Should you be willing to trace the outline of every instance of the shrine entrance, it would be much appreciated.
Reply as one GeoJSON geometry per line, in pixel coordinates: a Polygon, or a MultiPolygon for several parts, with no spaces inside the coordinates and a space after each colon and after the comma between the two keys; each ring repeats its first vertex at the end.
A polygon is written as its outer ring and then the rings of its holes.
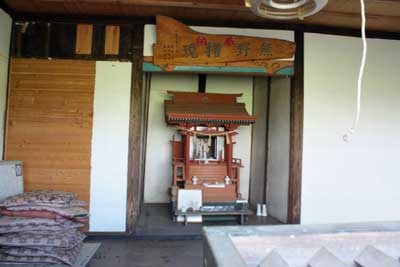
{"type": "Polygon", "coordinates": [[[160,16],[157,20],[157,27],[145,27],[143,70],[145,74],[142,97],[145,102],[143,129],[144,151],[138,202],[131,202],[132,206],[140,207],[139,217],[135,217],[136,235],[200,235],[202,225],[213,224],[229,225],[298,223],[300,219],[300,202],[301,166],[301,122],[302,96],[294,93],[299,91],[301,80],[295,79],[294,56],[296,49],[294,32],[283,31],[231,29],[235,35],[226,35],[226,29],[218,33],[218,28],[193,29],[173,19],[160,16]],[[201,33],[202,30],[218,34],[201,33]],[[273,39],[263,37],[274,36],[273,39]]]}
{"type": "Polygon", "coordinates": [[[289,152],[287,137],[290,133],[289,119],[290,109],[290,78],[244,77],[210,75],[206,77],[205,93],[199,93],[199,76],[192,74],[148,74],[149,92],[146,150],[146,166],[144,180],[143,202],[135,234],[139,236],[200,236],[202,225],[240,225],[241,216],[233,212],[218,216],[202,216],[201,221],[194,216],[185,226],[185,218],[178,218],[179,213],[177,192],[181,189],[202,190],[202,203],[193,204],[204,206],[226,206],[230,203],[245,206],[251,211],[243,222],[246,225],[282,224],[287,222],[270,215],[281,215],[282,211],[287,205],[288,188],[282,189],[288,181],[280,181],[287,171],[289,152]],[[185,119],[186,115],[200,112],[208,113],[213,109],[214,115],[213,122],[194,125],[194,118],[185,119]],[[234,112],[239,118],[235,127],[231,120],[228,129],[218,124],[218,112],[234,112]],[[230,98],[230,105],[219,108],[201,104],[206,96],[208,103],[215,103],[214,97],[230,98]],[[267,204],[268,216],[256,216],[257,204],[267,204]],[[169,93],[165,87],[166,83],[173,85],[175,91],[169,93]],[[268,179],[268,174],[277,177],[278,183],[272,178],[268,179]],[[194,100],[184,99],[188,96],[198,98],[194,100]],[[230,180],[227,185],[225,179],[227,175],[230,180]],[[201,101],[197,105],[189,101],[201,101]]]}

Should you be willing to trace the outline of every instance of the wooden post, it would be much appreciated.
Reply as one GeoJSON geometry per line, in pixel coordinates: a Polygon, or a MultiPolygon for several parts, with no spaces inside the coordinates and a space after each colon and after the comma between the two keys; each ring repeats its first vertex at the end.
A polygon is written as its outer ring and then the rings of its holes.
{"type": "Polygon", "coordinates": [[[227,147],[228,151],[227,152],[227,174],[231,179],[233,174],[232,169],[233,151],[233,144],[232,135],[230,134],[228,134],[228,137],[230,141],[228,144],[227,140],[228,141],[226,138],[227,147]]]}
{"type": "Polygon", "coordinates": [[[239,198],[241,197],[240,188],[240,166],[236,168],[236,189],[237,197],[239,198]]]}
{"type": "Polygon", "coordinates": [[[189,132],[185,132],[184,138],[185,140],[184,150],[185,160],[185,175],[183,178],[185,181],[191,178],[190,175],[190,141],[190,137],[189,132]]]}
{"type": "Polygon", "coordinates": [[[143,74],[142,70],[143,62],[143,47],[144,25],[138,24],[133,27],[132,32],[133,32],[132,39],[133,46],[132,53],[132,77],[130,123],[129,147],[128,156],[128,173],[127,196],[127,216],[126,231],[130,233],[134,232],[139,214],[141,203],[141,193],[143,174],[142,170],[143,168],[142,160],[143,162],[142,152],[144,140],[143,139],[143,115],[144,97],[143,93],[142,80],[143,74]]]}
{"type": "Polygon", "coordinates": [[[288,223],[293,224],[300,224],[301,206],[301,194],[302,172],[303,135],[303,122],[304,100],[304,31],[296,31],[295,34],[296,49],[295,68],[295,76],[292,80],[291,97],[290,126],[290,155],[289,178],[288,210],[288,223]]]}

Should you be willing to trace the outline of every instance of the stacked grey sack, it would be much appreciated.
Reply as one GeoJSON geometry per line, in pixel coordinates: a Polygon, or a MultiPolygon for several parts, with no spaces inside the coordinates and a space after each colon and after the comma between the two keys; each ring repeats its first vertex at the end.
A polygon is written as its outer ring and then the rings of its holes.
{"type": "Polygon", "coordinates": [[[36,264],[39,263],[62,263],[70,265],[74,264],[80,252],[85,236],[80,230],[88,220],[88,214],[87,210],[83,208],[87,204],[77,199],[75,194],[67,192],[53,191],[33,191],[10,197],[0,204],[0,263],[36,264]]]}

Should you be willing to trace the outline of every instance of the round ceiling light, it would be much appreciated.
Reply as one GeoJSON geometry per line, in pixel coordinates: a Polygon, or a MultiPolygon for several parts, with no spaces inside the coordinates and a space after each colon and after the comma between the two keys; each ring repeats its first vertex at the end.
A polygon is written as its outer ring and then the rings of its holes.
{"type": "Polygon", "coordinates": [[[248,0],[247,2],[250,6],[251,10],[257,15],[265,18],[274,19],[286,20],[295,19],[302,19],[308,16],[311,16],[319,11],[327,4],[328,0],[248,0]]]}

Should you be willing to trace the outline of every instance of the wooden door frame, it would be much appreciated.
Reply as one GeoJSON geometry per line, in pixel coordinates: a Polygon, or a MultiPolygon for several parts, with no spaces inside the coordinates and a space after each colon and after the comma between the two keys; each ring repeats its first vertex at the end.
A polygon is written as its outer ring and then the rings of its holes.
{"type": "Polygon", "coordinates": [[[296,45],[295,60],[295,74],[291,81],[290,119],[290,142],[289,173],[288,208],[288,224],[301,224],[301,200],[302,178],[302,165],[303,145],[304,99],[304,31],[297,30],[299,31],[295,31],[295,41],[296,45]]]}
{"type": "Polygon", "coordinates": [[[131,49],[132,69],[131,95],[130,114],[129,146],[128,155],[128,168],[127,191],[126,224],[126,233],[131,234],[135,231],[140,211],[142,199],[143,170],[144,170],[143,163],[144,137],[143,128],[145,110],[144,112],[145,105],[144,101],[146,97],[143,88],[143,62],[144,58],[143,54],[144,32],[144,24],[137,24],[132,26],[132,45],[131,49]]]}
{"type": "MultiPolygon", "coordinates": [[[[143,88],[143,47],[144,25],[135,25],[133,32],[132,63],[132,83],[131,102],[128,165],[127,205],[126,224],[126,232],[131,234],[135,231],[142,201],[144,170],[145,133],[144,129],[146,122],[146,105],[147,98],[143,88]]],[[[296,52],[295,57],[295,74],[291,81],[290,122],[290,150],[289,173],[288,214],[288,224],[299,224],[301,215],[301,194],[302,172],[303,136],[304,89],[304,31],[295,31],[296,52]]]]}

